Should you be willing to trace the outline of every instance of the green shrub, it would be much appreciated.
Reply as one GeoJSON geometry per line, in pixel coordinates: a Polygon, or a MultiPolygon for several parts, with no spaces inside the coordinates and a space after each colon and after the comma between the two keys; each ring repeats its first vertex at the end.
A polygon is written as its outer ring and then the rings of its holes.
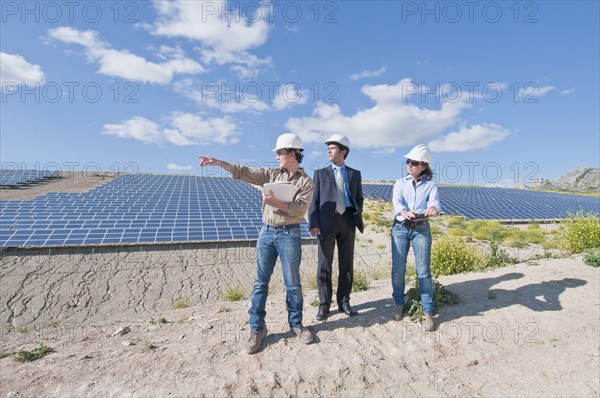
{"type": "Polygon", "coordinates": [[[499,238],[500,234],[499,231],[492,230],[489,240],[489,245],[490,253],[485,262],[486,266],[491,268],[502,267],[511,264],[515,264],[517,261],[517,259],[510,257],[506,251],[499,247],[499,238]]]}
{"type": "MultiPolygon", "coordinates": [[[[457,294],[447,289],[440,283],[436,280],[433,280],[433,299],[434,311],[437,311],[444,306],[449,305],[457,304],[461,302],[460,296],[457,294]]],[[[406,306],[408,309],[408,313],[412,321],[417,322],[421,322],[424,316],[423,308],[420,301],[419,284],[418,279],[416,279],[415,287],[411,288],[407,293],[407,301],[406,306]]]]}
{"type": "Polygon", "coordinates": [[[448,237],[443,237],[433,244],[431,254],[431,271],[434,276],[455,274],[479,269],[481,259],[474,249],[467,246],[459,239],[448,237]]]}
{"type": "Polygon", "coordinates": [[[15,353],[13,357],[14,361],[23,363],[24,362],[31,362],[41,358],[50,353],[53,352],[53,349],[41,343],[39,347],[31,351],[22,350],[15,353]]]}
{"type": "Polygon", "coordinates": [[[225,300],[234,302],[243,300],[245,297],[244,289],[238,286],[234,286],[236,287],[227,287],[223,293],[223,296],[225,300]]]}
{"type": "Polygon", "coordinates": [[[160,317],[155,320],[153,318],[149,323],[153,325],[157,325],[166,324],[167,322],[167,321],[164,317],[160,317]]]}
{"type": "Polygon", "coordinates": [[[559,234],[560,247],[573,253],[579,253],[587,250],[600,248],[600,221],[594,213],[587,213],[579,212],[575,214],[570,214],[568,218],[561,226],[559,234]]]}
{"type": "Polygon", "coordinates": [[[502,242],[508,246],[519,248],[524,247],[528,244],[543,244],[546,239],[545,237],[545,233],[542,229],[528,228],[527,230],[523,230],[516,228],[510,228],[503,231],[502,236],[502,242]]]}
{"type": "Polygon", "coordinates": [[[353,275],[353,279],[352,292],[358,292],[368,290],[369,286],[369,282],[367,278],[364,274],[360,273],[356,273],[353,275]]]}
{"type": "Polygon", "coordinates": [[[474,221],[469,224],[468,229],[472,231],[472,237],[479,240],[487,240],[493,231],[497,231],[501,229],[500,223],[496,221],[474,221]]]}
{"type": "Polygon", "coordinates": [[[584,261],[586,264],[596,268],[600,267],[600,249],[594,249],[596,250],[591,250],[587,251],[584,255],[584,261]]]}

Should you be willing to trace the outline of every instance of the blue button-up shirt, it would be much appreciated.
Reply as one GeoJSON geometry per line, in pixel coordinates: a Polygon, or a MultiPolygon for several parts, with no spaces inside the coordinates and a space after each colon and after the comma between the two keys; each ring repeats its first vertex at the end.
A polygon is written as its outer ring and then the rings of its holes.
{"type": "Polygon", "coordinates": [[[399,221],[405,220],[400,214],[402,210],[413,211],[418,214],[424,213],[426,209],[433,206],[439,211],[441,211],[437,186],[435,182],[426,179],[422,179],[413,187],[413,177],[409,175],[397,180],[394,186],[392,199],[394,208],[394,217],[399,221]]]}
{"type": "Polygon", "coordinates": [[[351,203],[349,199],[348,185],[347,180],[347,175],[345,165],[345,163],[340,166],[338,166],[333,163],[332,162],[332,166],[334,174],[334,178],[337,178],[337,174],[341,168],[342,172],[342,173],[344,185],[344,192],[345,204],[346,208],[351,207],[351,203]]]}

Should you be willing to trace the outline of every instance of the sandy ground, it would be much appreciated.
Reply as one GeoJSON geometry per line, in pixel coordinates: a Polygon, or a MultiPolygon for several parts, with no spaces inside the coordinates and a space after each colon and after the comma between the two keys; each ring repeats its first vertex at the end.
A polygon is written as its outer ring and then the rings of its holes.
{"type": "MultiPolygon", "coordinates": [[[[57,396],[474,396],[555,396],[596,397],[600,395],[600,270],[585,265],[580,257],[538,260],[488,272],[440,277],[440,282],[460,296],[464,303],[443,308],[436,318],[440,326],[433,334],[424,332],[421,325],[406,319],[400,323],[392,320],[393,306],[388,278],[372,281],[370,290],[352,294],[352,303],[360,314],[350,318],[335,311],[326,323],[314,320],[316,309],[309,304],[317,295],[305,281],[305,325],[317,335],[314,343],[308,346],[298,342],[289,330],[280,272],[275,272],[267,309],[270,332],[257,355],[248,355],[242,350],[249,332],[247,322],[248,300],[233,302],[223,300],[216,286],[249,285],[254,269],[250,258],[240,269],[232,266],[243,252],[249,257],[254,248],[230,248],[219,247],[142,253],[140,262],[114,259],[115,253],[73,253],[44,262],[37,256],[12,257],[12,269],[3,257],[1,351],[31,350],[43,342],[56,351],[36,362],[21,364],[8,357],[0,360],[0,397],[57,396]],[[200,251],[220,252],[219,262],[199,268],[190,263],[201,260],[200,251]],[[173,301],[182,298],[191,306],[173,310],[173,301]],[[169,322],[163,325],[149,324],[162,316],[169,322]],[[124,326],[131,331],[125,335],[113,335],[124,326]],[[157,348],[143,351],[146,342],[157,348]],[[41,261],[37,267],[30,261],[41,261]]],[[[366,257],[360,256],[356,270],[372,276],[376,268],[366,269],[366,257]]],[[[315,267],[303,263],[305,275],[315,267]]],[[[305,245],[305,252],[314,251],[314,245],[305,245]]]]}
{"type": "MultiPolygon", "coordinates": [[[[42,341],[56,351],[35,362],[23,364],[15,362],[9,357],[0,360],[0,396],[253,396],[573,396],[596,397],[600,395],[600,325],[599,270],[589,267],[578,258],[540,260],[536,265],[523,263],[489,272],[441,277],[439,281],[461,296],[463,304],[445,307],[436,318],[440,325],[436,332],[428,333],[408,319],[398,322],[392,320],[391,286],[387,280],[373,281],[369,290],[352,294],[352,303],[360,314],[352,318],[335,312],[325,323],[314,320],[316,310],[308,304],[317,292],[305,289],[305,323],[316,335],[316,341],[308,346],[298,342],[288,329],[284,293],[274,288],[267,305],[269,334],[260,351],[253,356],[242,351],[249,332],[247,322],[248,300],[233,302],[214,300],[176,310],[164,305],[143,306],[138,300],[145,295],[128,287],[96,302],[81,303],[71,308],[98,307],[103,311],[89,311],[90,317],[55,314],[53,322],[31,321],[27,330],[4,329],[0,343],[4,352],[36,348],[42,341]],[[163,316],[169,322],[161,326],[149,323],[163,316]],[[112,335],[123,326],[131,331],[123,335],[112,335]],[[158,348],[144,351],[145,342],[158,348]]],[[[94,285],[84,278],[79,278],[89,291],[112,283],[105,280],[94,285]]],[[[141,280],[132,275],[131,285],[150,284],[151,277],[141,280]]],[[[29,291],[29,297],[45,296],[41,289],[36,295],[29,291]]]]}
{"type": "MultiPolygon", "coordinates": [[[[439,281],[462,298],[462,304],[444,307],[436,317],[439,328],[431,334],[409,320],[394,322],[391,295],[389,237],[371,230],[357,237],[355,270],[372,280],[369,290],[352,294],[352,304],[360,313],[353,318],[334,312],[327,322],[316,322],[315,297],[316,243],[307,241],[303,247],[304,324],[316,334],[315,342],[309,346],[297,341],[288,328],[283,285],[279,266],[273,276],[267,308],[269,333],[259,353],[248,355],[242,350],[249,333],[247,324],[249,301],[224,301],[224,294],[231,287],[248,294],[254,277],[255,260],[254,243],[222,243],[141,247],[22,250],[3,252],[0,258],[0,350],[4,353],[33,349],[43,342],[55,351],[34,363],[16,363],[10,356],[0,359],[0,397],[50,396],[55,397],[190,396],[545,396],[600,397],[600,270],[585,265],[579,256],[557,259],[531,260],[542,251],[534,246],[510,252],[523,262],[513,266],[486,272],[440,277],[439,281]],[[167,324],[150,324],[163,316],[167,324]],[[173,309],[174,302],[184,303],[181,309],[173,309]],[[124,328],[130,332],[115,334],[124,328]]],[[[77,190],[82,187],[68,181],[58,181],[77,190]]]]}

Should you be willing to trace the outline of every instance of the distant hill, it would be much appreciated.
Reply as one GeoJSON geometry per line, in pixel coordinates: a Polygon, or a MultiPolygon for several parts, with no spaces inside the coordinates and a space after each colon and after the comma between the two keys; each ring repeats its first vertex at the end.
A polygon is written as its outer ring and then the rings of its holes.
{"type": "MultiPolygon", "coordinates": [[[[564,191],[587,193],[598,193],[600,190],[600,168],[579,167],[572,170],[560,178],[553,182],[545,178],[539,178],[530,186],[525,186],[525,188],[564,191]]],[[[520,187],[523,188],[522,184],[520,187]]]]}

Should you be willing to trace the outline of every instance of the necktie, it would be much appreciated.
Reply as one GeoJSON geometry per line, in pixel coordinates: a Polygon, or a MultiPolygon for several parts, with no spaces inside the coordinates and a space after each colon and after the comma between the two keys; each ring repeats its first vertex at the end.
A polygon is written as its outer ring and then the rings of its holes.
{"type": "Polygon", "coordinates": [[[339,214],[343,214],[346,209],[345,203],[344,184],[343,180],[342,169],[338,167],[337,171],[336,180],[337,191],[336,210],[339,214]]]}

